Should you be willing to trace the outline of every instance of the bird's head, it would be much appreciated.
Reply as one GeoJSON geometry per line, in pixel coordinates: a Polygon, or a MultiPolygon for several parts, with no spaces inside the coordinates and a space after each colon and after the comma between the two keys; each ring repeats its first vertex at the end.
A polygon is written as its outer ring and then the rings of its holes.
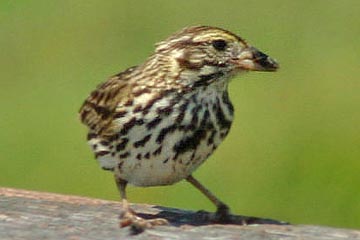
{"type": "Polygon", "coordinates": [[[158,43],[155,54],[166,56],[171,60],[171,64],[173,70],[180,73],[178,81],[191,80],[185,84],[198,85],[209,84],[219,78],[226,79],[238,73],[245,71],[276,71],[279,66],[276,61],[247,43],[240,37],[228,31],[219,28],[204,26],[195,26],[186,28],[172,35],[164,41],[158,43]]]}

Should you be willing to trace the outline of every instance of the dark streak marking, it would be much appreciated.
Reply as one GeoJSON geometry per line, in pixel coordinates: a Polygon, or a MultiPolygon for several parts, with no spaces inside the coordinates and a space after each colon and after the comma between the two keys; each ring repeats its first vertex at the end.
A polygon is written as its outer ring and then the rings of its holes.
{"type": "Polygon", "coordinates": [[[105,94],[102,90],[101,92],[97,92],[96,97],[97,95],[97,98],[93,98],[93,100],[95,100],[98,105],[102,100],[104,97],[105,94]]]}
{"type": "Polygon", "coordinates": [[[103,150],[105,151],[100,151],[95,153],[95,157],[97,158],[108,154],[111,152],[107,151],[103,150]]]}
{"type": "Polygon", "coordinates": [[[107,141],[103,140],[99,142],[101,143],[100,144],[104,146],[108,146],[110,143],[107,141]]]}
{"type": "Polygon", "coordinates": [[[169,106],[157,109],[157,112],[159,115],[163,115],[168,116],[172,113],[173,109],[173,105],[169,105],[169,106]]]}
{"type": "Polygon", "coordinates": [[[122,161],[117,165],[119,166],[117,166],[121,173],[122,169],[121,169],[124,163],[124,161],[122,161]]]}
{"type": "Polygon", "coordinates": [[[148,123],[147,124],[146,126],[148,130],[149,130],[157,126],[162,120],[163,119],[159,116],[158,115],[155,119],[148,123]]]}
{"type": "Polygon", "coordinates": [[[186,111],[189,104],[189,101],[187,101],[179,107],[179,112],[180,112],[175,121],[176,123],[180,124],[184,118],[185,116],[186,111]]]}
{"type": "Polygon", "coordinates": [[[203,67],[203,63],[201,62],[196,62],[196,63],[189,61],[186,57],[185,55],[184,57],[175,59],[178,61],[179,66],[183,69],[197,70],[203,67]]]}
{"type": "Polygon", "coordinates": [[[133,105],[133,99],[131,99],[127,100],[124,104],[124,106],[128,106],[126,107],[131,106],[133,105]]]}
{"type": "Polygon", "coordinates": [[[133,146],[136,148],[140,147],[141,146],[143,147],[150,139],[151,138],[151,134],[146,135],[143,139],[142,139],[138,141],[134,142],[133,146]]]}
{"type": "Polygon", "coordinates": [[[144,124],[144,120],[142,119],[138,119],[135,124],[140,126],[144,124]]]}
{"type": "Polygon", "coordinates": [[[130,129],[134,127],[137,121],[136,117],[131,118],[128,122],[126,122],[123,126],[123,127],[120,132],[121,135],[126,135],[130,129]]]}
{"type": "Polygon", "coordinates": [[[162,150],[162,146],[160,145],[153,153],[154,157],[155,156],[160,154],[162,150]]]}
{"type": "Polygon", "coordinates": [[[93,108],[96,113],[101,116],[102,119],[106,119],[107,118],[111,115],[111,111],[107,108],[106,107],[100,106],[88,101],[84,102],[89,105],[93,108]]]}
{"type": "Polygon", "coordinates": [[[211,129],[212,125],[208,124],[207,123],[210,114],[208,110],[206,110],[204,114],[200,124],[201,128],[198,129],[194,131],[192,135],[190,136],[185,137],[174,145],[173,149],[176,153],[174,159],[175,161],[179,155],[184,153],[190,150],[193,150],[197,148],[201,141],[205,138],[207,134],[207,130],[211,129]]]}
{"type": "Polygon", "coordinates": [[[199,116],[198,112],[197,110],[194,114],[193,112],[193,118],[192,116],[191,123],[189,124],[196,126],[198,124],[199,116]]]}
{"type": "Polygon", "coordinates": [[[138,105],[134,108],[133,113],[141,112],[140,111],[142,110],[142,106],[140,105],[138,105]]]}
{"type": "Polygon", "coordinates": [[[227,110],[228,109],[231,116],[232,116],[234,112],[234,108],[229,98],[228,92],[226,91],[225,91],[222,97],[223,103],[227,106],[227,110]]]}
{"type": "Polygon", "coordinates": [[[220,105],[220,103],[219,99],[217,99],[217,103],[216,116],[217,121],[220,126],[220,128],[225,129],[231,128],[230,127],[232,122],[226,119],[226,118],[220,105]]]}
{"type": "Polygon", "coordinates": [[[137,97],[143,94],[150,93],[151,93],[150,89],[146,88],[139,90],[135,92],[133,92],[133,96],[136,97],[137,97]]]}
{"type": "Polygon", "coordinates": [[[128,158],[126,157],[130,156],[130,152],[128,151],[124,153],[119,155],[120,160],[121,159],[124,158],[128,158]]]}
{"type": "Polygon", "coordinates": [[[110,167],[102,167],[103,170],[112,171],[114,171],[114,168],[110,167]]]}
{"type": "Polygon", "coordinates": [[[124,117],[127,113],[127,111],[125,110],[117,112],[113,115],[114,120],[115,119],[124,117]]]}
{"type": "Polygon", "coordinates": [[[191,136],[183,138],[183,139],[174,145],[173,150],[176,152],[175,159],[181,154],[186,152],[190,150],[196,149],[200,142],[206,135],[206,131],[203,129],[197,129],[191,136]]]}
{"type": "Polygon", "coordinates": [[[81,115],[80,118],[81,116],[81,120],[83,123],[89,113],[91,112],[87,110],[83,110],[85,111],[82,111],[81,115]]]}
{"type": "Polygon", "coordinates": [[[122,140],[118,145],[117,143],[116,150],[117,152],[118,150],[118,152],[125,149],[126,146],[129,140],[128,138],[122,138],[122,140]]]}
{"type": "Polygon", "coordinates": [[[203,117],[201,124],[202,126],[205,125],[205,124],[208,120],[210,116],[210,113],[208,109],[207,109],[204,114],[203,117]]]}
{"type": "Polygon", "coordinates": [[[201,75],[199,76],[199,80],[194,83],[193,87],[206,86],[207,86],[212,82],[221,77],[224,76],[224,73],[220,71],[218,72],[217,72],[205,75],[201,75]]]}
{"type": "Polygon", "coordinates": [[[171,125],[167,127],[162,129],[159,134],[156,140],[156,142],[160,144],[161,143],[162,143],[164,139],[167,134],[175,131],[177,127],[178,126],[174,124],[172,125],[171,125]]]}
{"type": "Polygon", "coordinates": [[[119,139],[119,134],[117,133],[108,137],[108,141],[111,142],[115,141],[119,139]]]}
{"type": "Polygon", "coordinates": [[[158,95],[149,100],[147,104],[144,106],[143,111],[147,111],[148,110],[153,106],[153,104],[159,100],[161,100],[163,97],[163,95],[161,94],[158,95]]]}
{"type": "Polygon", "coordinates": [[[133,66],[128,68],[122,72],[121,72],[117,74],[113,76],[115,76],[119,78],[123,77],[123,76],[128,74],[134,71],[137,67],[138,66],[133,66]]]}
{"type": "Polygon", "coordinates": [[[216,130],[213,130],[209,138],[208,139],[207,144],[210,145],[214,143],[214,139],[217,132],[216,130]]]}
{"type": "Polygon", "coordinates": [[[105,97],[104,102],[107,103],[113,96],[112,97],[112,92],[109,92],[109,93],[105,95],[105,97]]]}
{"type": "Polygon", "coordinates": [[[96,90],[92,92],[91,92],[90,96],[92,97],[90,98],[97,99],[99,94],[99,91],[96,90]]]}
{"type": "Polygon", "coordinates": [[[190,160],[186,162],[185,166],[186,164],[186,166],[190,165],[190,163],[194,160],[195,156],[195,152],[197,151],[194,151],[191,156],[190,160]]]}
{"type": "Polygon", "coordinates": [[[220,137],[223,138],[225,138],[229,132],[230,129],[227,129],[227,130],[221,133],[220,132],[220,137]]]}

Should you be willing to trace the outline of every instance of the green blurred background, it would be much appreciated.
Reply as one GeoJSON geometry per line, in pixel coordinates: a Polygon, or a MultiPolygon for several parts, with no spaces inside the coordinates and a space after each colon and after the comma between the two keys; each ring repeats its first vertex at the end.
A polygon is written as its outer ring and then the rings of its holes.
{"type": "MultiPolygon", "coordinates": [[[[98,83],[128,67],[142,62],[154,50],[154,44],[183,27],[198,24],[219,26],[239,34],[255,46],[278,60],[282,66],[278,73],[251,73],[232,80],[230,92],[236,111],[236,118],[229,136],[221,146],[194,175],[233,208],[233,213],[274,218],[298,224],[317,224],[360,229],[360,78],[360,4],[359,0],[290,1],[286,0],[260,1],[117,1],[23,1],[1,0],[0,5],[0,170],[0,186],[73,194],[114,200],[119,198],[111,174],[100,169],[85,141],[86,128],[79,123],[77,112],[82,102],[98,83]]],[[[195,189],[184,182],[169,187],[129,188],[129,197],[132,202],[150,203],[196,210],[200,209],[213,210],[213,206],[195,189]]]]}

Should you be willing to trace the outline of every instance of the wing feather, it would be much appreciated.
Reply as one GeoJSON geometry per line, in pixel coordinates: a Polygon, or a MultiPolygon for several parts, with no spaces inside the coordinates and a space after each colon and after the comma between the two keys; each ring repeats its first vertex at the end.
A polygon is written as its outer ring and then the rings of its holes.
{"type": "Polygon", "coordinates": [[[127,68],[128,69],[112,77],[105,82],[99,85],[90,95],[84,102],[79,111],[81,121],[89,128],[91,132],[100,135],[109,134],[109,128],[112,122],[114,114],[116,114],[118,107],[127,102],[131,97],[130,84],[129,80],[133,71],[136,67],[127,68]]]}

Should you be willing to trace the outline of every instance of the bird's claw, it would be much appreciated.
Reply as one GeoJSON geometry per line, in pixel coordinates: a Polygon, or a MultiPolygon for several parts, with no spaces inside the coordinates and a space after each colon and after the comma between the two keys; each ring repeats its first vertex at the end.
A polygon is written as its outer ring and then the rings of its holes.
{"type": "Polygon", "coordinates": [[[163,225],[167,225],[170,223],[165,219],[161,218],[149,219],[145,219],[138,216],[137,216],[135,212],[131,210],[121,213],[120,218],[120,224],[119,224],[121,228],[125,227],[130,226],[134,229],[142,229],[142,231],[147,228],[151,228],[155,226],[163,225]]]}

